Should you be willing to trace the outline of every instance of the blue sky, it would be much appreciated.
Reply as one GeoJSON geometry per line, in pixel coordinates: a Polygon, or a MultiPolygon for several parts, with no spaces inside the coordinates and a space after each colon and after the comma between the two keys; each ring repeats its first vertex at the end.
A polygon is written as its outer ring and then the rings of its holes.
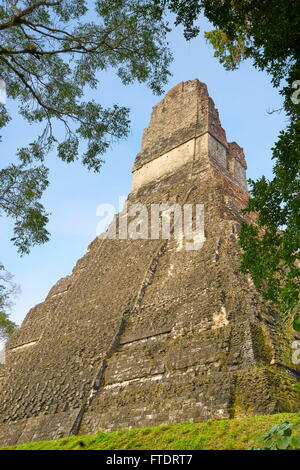
{"type": "MultiPolygon", "coordinates": [[[[100,173],[96,174],[88,171],[78,163],[68,165],[58,160],[54,154],[50,155],[46,164],[50,167],[50,184],[42,201],[51,215],[48,228],[51,233],[51,241],[43,246],[34,247],[29,255],[20,258],[15,248],[9,240],[12,235],[12,223],[4,218],[0,219],[0,233],[1,241],[0,260],[15,277],[15,282],[19,284],[22,291],[13,308],[11,318],[20,324],[30,308],[43,300],[52,286],[62,277],[70,273],[77,260],[84,254],[88,245],[96,237],[96,226],[100,219],[96,215],[96,207],[102,203],[111,203],[117,208],[119,196],[127,195],[130,190],[131,180],[131,170],[135,156],[139,152],[143,129],[148,125],[152,108],[162,97],[154,96],[146,85],[136,83],[125,87],[111,70],[101,76],[99,87],[92,96],[103,105],[119,104],[131,108],[131,133],[127,140],[121,141],[108,151],[105,157],[106,161],[100,173]]],[[[226,71],[213,56],[213,50],[201,36],[187,43],[178,28],[168,36],[174,59],[171,68],[172,75],[166,87],[166,91],[180,82],[197,78],[207,84],[209,92],[219,111],[222,124],[226,131],[228,141],[235,141],[244,148],[248,165],[248,177],[255,179],[264,174],[270,178],[272,174],[271,148],[279,133],[286,125],[284,114],[275,113],[271,115],[266,111],[280,108],[282,101],[277,90],[272,87],[269,76],[254,69],[250,62],[243,63],[237,71],[231,72],[226,71]]],[[[34,126],[29,126],[17,116],[15,104],[7,102],[14,120],[2,131],[3,141],[0,145],[0,152],[3,166],[13,160],[16,148],[27,144],[32,141],[37,131],[34,126]]]]}

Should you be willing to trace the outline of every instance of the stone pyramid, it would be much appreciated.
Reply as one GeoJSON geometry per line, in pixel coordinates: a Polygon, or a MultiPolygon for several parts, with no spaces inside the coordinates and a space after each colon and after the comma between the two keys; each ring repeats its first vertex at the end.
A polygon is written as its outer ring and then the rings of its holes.
{"type": "Polygon", "coordinates": [[[272,306],[262,300],[249,278],[239,273],[240,251],[237,240],[240,224],[243,219],[240,211],[247,202],[246,164],[242,148],[234,142],[228,143],[216,109],[205,85],[197,80],[177,84],[153,110],[150,123],[144,132],[141,152],[137,155],[133,170],[133,184],[124,211],[113,222],[104,236],[96,238],[90,245],[87,252],[77,263],[71,275],[60,280],[50,291],[45,301],[30,310],[19,330],[13,334],[6,348],[6,363],[0,367],[0,444],[6,445],[35,440],[53,439],[73,434],[134,427],[237,417],[299,410],[299,398],[293,386],[299,376],[291,360],[291,345],[293,338],[272,306]],[[170,224],[170,237],[124,237],[124,221],[129,213],[127,222],[134,220],[129,208],[141,205],[147,210],[161,204],[181,206],[185,204],[201,206],[204,223],[199,249],[187,249],[187,240],[175,234],[175,215],[170,224]],[[113,238],[110,234],[122,225],[123,235],[113,238]]]}

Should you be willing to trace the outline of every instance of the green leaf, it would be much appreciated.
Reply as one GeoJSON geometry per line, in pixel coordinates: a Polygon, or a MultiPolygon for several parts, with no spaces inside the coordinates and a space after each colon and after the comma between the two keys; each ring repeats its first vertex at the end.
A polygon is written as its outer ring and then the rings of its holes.
{"type": "Polygon", "coordinates": [[[297,315],[294,319],[293,323],[293,327],[295,331],[300,331],[300,316],[297,315]]]}
{"type": "Polygon", "coordinates": [[[291,442],[292,445],[294,449],[296,449],[300,450],[300,432],[299,434],[292,437],[291,442]]]}

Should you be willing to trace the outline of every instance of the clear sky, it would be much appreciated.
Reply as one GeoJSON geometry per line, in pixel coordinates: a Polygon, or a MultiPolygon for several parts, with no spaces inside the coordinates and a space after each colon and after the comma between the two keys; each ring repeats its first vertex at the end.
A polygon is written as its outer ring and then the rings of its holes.
{"type": "MultiPolygon", "coordinates": [[[[1,241],[0,260],[10,272],[15,275],[15,282],[19,284],[22,291],[13,308],[11,318],[20,324],[29,309],[39,302],[43,301],[51,287],[62,277],[69,274],[76,262],[85,252],[88,245],[96,236],[96,226],[100,219],[96,215],[96,207],[102,203],[111,203],[117,208],[119,196],[127,195],[130,190],[132,165],[135,157],[139,150],[143,130],[148,124],[152,107],[163,97],[154,96],[145,85],[136,83],[125,87],[114,75],[113,70],[101,75],[99,89],[86,97],[92,96],[103,105],[110,105],[114,103],[130,107],[131,111],[131,132],[129,138],[120,142],[107,152],[104,166],[99,174],[91,173],[79,164],[66,164],[58,160],[54,154],[49,156],[47,163],[50,168],[50,185],[42,201],[51,215],[48,228],[51,233],[51,241],[43,246],[34,247],[29,255],[20,258],[15,248],[9,240],[12,235],[12,224],[5,218],[0,219],[0,233],[1,241]]],[[[180,82],[197,78],[207,84],[209,92],[219,111],[222,124],[226,131],[228,141],[235,141],[244,148],[248,165],[248,177],[255,179],[263,174],[270,178],[272,173],[271,148],[277,137],[279,132],[286,124],[284,115],[276,113],[270,115],[266,111],[280,108],[282,101],[277,90],[273,88],[267,75],[254,69],[250,62],[243,63],[238,71],[226,72],[213,55],[213,50],[201,36],[187,43],[178,29],[170,34],[169,39],[174,58],[171,68],[172,75],[165,91],[180,82]]],[[[15,104],[7,102],[14,119],[2,133],[3,141],[0,145],[0,153],[3,167],[13,160],[16,148],[27,144],[34,139],[37,131],[34,126],[29,126],[17,117],[15,104]]]]}

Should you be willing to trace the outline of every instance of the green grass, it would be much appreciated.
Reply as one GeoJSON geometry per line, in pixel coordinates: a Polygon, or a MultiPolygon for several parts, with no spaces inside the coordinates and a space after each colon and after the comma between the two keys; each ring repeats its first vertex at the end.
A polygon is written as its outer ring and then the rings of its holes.
{"type": "Polygon", "coordinates": [[[8,447],[4,449],[23,450],[119,450],[123,449],[130,450],[199,450],[203,449],[224,450],[239,450],[248,449],[255,445],[263,433],[272,427],[286,421],[293,422],[300,422],[300,413],[283,413],[281,414],[226,420],[221,420],[172,425],[166,425],[128,430],[123,429],[111,432],[99,432],[93,435],[85,435],[70,437],[52,441],[33,442],[21,445],[8,447]]]}

